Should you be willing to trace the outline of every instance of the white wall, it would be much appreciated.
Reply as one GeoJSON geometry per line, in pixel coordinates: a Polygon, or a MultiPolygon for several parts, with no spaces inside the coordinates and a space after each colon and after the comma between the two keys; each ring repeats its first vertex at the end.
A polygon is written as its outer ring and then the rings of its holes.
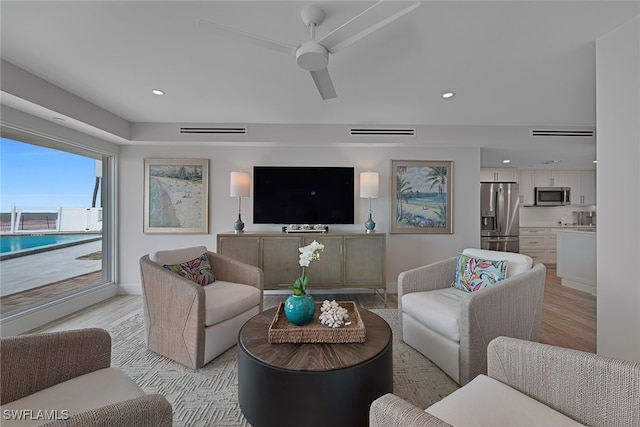
{"type": "Polygon", "coordinates": [[[640,16],[631,21],[599,39],[596,44],[597,70],[597,127],[598,131],[597,152],[598,235],[597,248],[597,353],[640,362],[640,290],[637,266],[640,255],[640,44],[640,16]]]}
{"type": "MultiPolygon", "coordinates": [[[[231,171],[243,170],[252,173],[253,165],[312,166],[353,166],[356,170],[356,184],[361,171],[372,170],[380,173],[380,198],[372,200],[372,209],[377,231],[388,233],[390,225],[390,182],[391,160],[453,160],[453,212],[453,235],[409,235],[387,234],[387,279],[389,291],[394,291],[398,275],[401,271],[454,255],[466,246],[480,246],[479,202],[479,182],[480,148],[461,148],[351,147],[335,145],[327,148],[318,146],[301,148],[289,147],[173,147],[159,146],[122,146],[120,151],[119,176],[119,282],[122,292],[138,293],[140,280],[138,261],[141,256],[153,250],[204,244],[215,251],[217,233],[230,231],[237,214],[237,199],[229,197],[229,175],[231,171]],[[143,234],[143,158],[204,158],[210,160],[209,235],[181,235],[143,234]]],[[[331,226],[329,230],[363,230],[368,210],[368,200],[359,198],[356,189],[356,225],[331,226]]],[[[252,225],[252,198],[242,201],[242,215],[246,231],[279,231],[280,225],[252,225]]]]}

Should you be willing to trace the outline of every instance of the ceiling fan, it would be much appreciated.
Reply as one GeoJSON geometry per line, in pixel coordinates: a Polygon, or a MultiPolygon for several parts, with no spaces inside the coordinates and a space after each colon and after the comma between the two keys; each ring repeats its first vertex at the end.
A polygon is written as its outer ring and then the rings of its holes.
{"type": "Polygon", "coordinates": [[[384,11],[376,8],[385,0],[380,0],[328,34],[316,41],[315,36],[316,28],[324,21],[325,13],[319,6],[311,5],[304,7],[301,12],[301,17],[305,26],[309,28],[310,39],[298,46],[270,39],[221,24],[202,19],[198,20],[198,25],[201,32],[230,36],[243,41],[295,57],[299,67],[310,72],[314,82],[323,100],[335,98],[336,92],[327,68],[330,54],[334,54],[343,48],[352,44],[380,28],[394,21],[418,7],[421,2],[416,2],[389,15],[384,15],[384,11]],[[354,33],[352,28],[364,28],[354,33]]]}

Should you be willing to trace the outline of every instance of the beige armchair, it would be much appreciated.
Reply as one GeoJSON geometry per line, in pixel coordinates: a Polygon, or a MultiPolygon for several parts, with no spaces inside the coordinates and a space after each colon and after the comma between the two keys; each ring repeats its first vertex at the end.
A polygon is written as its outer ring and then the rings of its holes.
{"type": "Polygon", "coordinates": [[[640,425],[640,363],[605,357],[590,353],[505,337],[498,337],[488,345],[488,376],[482,375],[425,410],[419,408],[392,394],[384,395],[373,402],[370,411],[370,427],[407,426],[423,427],[430,426],[500,426],[509,425],[538,426],[575,425],[633,427],[640,425]]]}
{"type": "Polygon", "coordinates": [[[469,248],[464,250],[464,254],[488,260],[505,260],[509,261],[506,279],[492,286],[469,293],[451,287],[456,272],[457,256],[445,260],[400,273],[398,280],[398,306],[402,337],[405,342],[423,354],[462,386],[481,373],[486,373],[486,349],[489,341],[498,336],[507,336],[529,340],[538,341],[546,270],[543,264],[536,262],[526,255],[469,248]]]}
{"type": "Polygon", "coordinates": [[[246,321],[263,310],[263,299],[264,277],[262,270],[222,255],[207,251],[205,246],[157,252],[143,256],[140,261],[146,344],[151,350],[193,369],[200,368],[237,343],[238,331],[246,321]],[[200,257],[205,252],[217,279],[213,283],[203,286],[164,268],[163,265],[174,265],[200,257]]]}
{"type": "Polygon", "coordinates": [[[67,331],[6,337],[0,339],[1,379],[0,412],[3,426],[45,424],[51,426],[92,426],[97,427],[172,426],[172,407],[163,396],[156,394],[147,394],[117,367],[111,367],[111,338],[107,331],[100,329],[84,329],[67,331]]]}

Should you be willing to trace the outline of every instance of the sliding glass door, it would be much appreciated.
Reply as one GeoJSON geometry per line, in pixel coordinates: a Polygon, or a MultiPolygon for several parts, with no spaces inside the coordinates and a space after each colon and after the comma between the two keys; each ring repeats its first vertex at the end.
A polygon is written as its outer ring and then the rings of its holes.
{"type": "Polygon", "coordinates": [[[0,283],[0,315],[2,319],[107,283],[113,280],[112,231],[113,157],[53,141],[42,144],[15,139],[1,138],[0,179],[0,283]]]}

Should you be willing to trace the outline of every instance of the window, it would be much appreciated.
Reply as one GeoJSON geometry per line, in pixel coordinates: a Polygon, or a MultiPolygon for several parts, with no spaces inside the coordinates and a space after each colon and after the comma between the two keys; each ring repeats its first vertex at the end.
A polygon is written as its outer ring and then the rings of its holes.
{"type": "Polygon", "coordinates": [[[112,281],[113,275],[111,201],[113,157],[53,141],[28,143],[20,140],[2,137],[0,141],[0,240],[1,244],[0,261],[0,317],[4,318],[112,281]]]}

